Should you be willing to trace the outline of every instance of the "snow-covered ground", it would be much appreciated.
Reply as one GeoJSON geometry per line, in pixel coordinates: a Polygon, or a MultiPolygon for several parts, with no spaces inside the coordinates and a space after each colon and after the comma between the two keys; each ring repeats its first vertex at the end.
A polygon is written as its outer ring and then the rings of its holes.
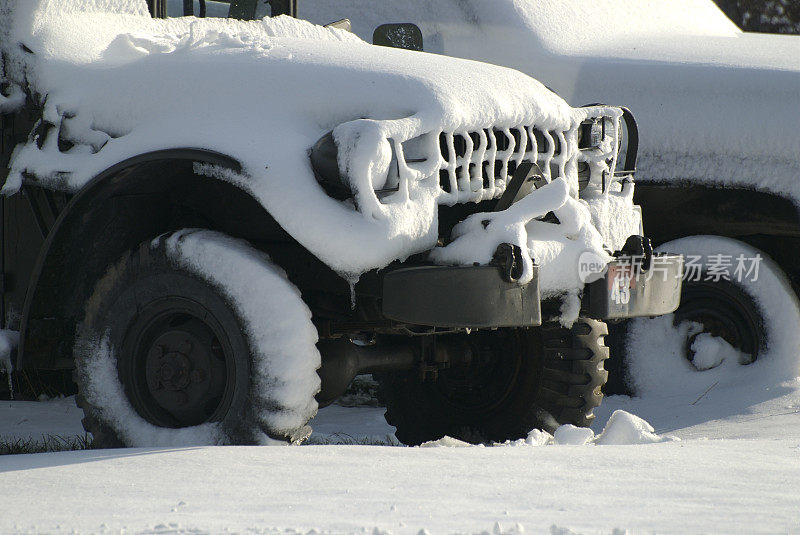
{"type": "MultiPolygon", "coordinates": [[[[474,447],[448,438],[418,449],[400,446],[383,418],[383,408],[329,406],[310,422],[315,432],[306,446],[143,448],[0,456],[0,488],[4,488],[0,533],[464,533],[748,533],[800,533],[800,381],[796,359],[768,353],[749,367],[729,363],[698,373],[655,334],[669,333],[670,317],[640,321],[634,328],[650,330],[651,351],[639,350],[629,371],[640,397],[614,396],[604,400],[591,431],[564,426],[552,437],[539,431],[513,444],[474,447]]],[[[0,436],[5,440],[82,435],[81,415],[72,398],[40,402],[0,401],[0,436]]]]}
{"type": "MultiPolygon", "coordinates": [[[[617,408],[646,418],[665,442],[629,445],[644,435],[624,413],[611,445],[529,445],[545,442],[535,435],[525,445],[413,448],[357,444],[394,443],[380,408],[331,406],[322,410],[312,423],[312,444],[338,444],[291,447],[225,447],[98,450],[0,457],[0,488],[4,488],[0,533],[384,533],[496,533],[800,533],[800,379],[769,387],[713,388],[640,398],[609,397],[597,412],[594,431],[599,434],[617,408]]],[[[0,427],[4,436],[37,438],[43,434],[81,434],[80,415],[71,398],[44,402],[0,402],[0,427]]],[[[565,429],[560,442],[581,442],[574,430],[565,429]]]]}

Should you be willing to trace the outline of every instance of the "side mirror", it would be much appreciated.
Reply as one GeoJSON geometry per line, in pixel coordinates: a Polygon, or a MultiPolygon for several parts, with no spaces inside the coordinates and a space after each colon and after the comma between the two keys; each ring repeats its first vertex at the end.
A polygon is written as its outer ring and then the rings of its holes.
{"type": "Polygon", "coordinates": [[[422,33],[419,27],[412,23],[394,23],[390,24],[383,24],[376,28],[373,34],[373,44],[383,46],[419,51],[423,51],[423,40],[422,33]]]}

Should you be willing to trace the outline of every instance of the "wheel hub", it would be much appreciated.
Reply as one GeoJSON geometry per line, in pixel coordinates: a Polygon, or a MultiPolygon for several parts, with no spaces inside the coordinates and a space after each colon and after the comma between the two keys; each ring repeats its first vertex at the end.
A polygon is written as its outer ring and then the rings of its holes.
{"type": "Polygon", "coordinates": [[[175,392],[184,391],[192,385],[200,383],[209,375],[204,367],[208,357],[198,341],[189,333],[181,331],[171,331],[162,335],[155,340],[147,356],[147,367],[153,369],[150,385],[153,392],[164,390],[175,392]]]}
{"type": "Polygon", "coordinates": [[[185,355],[174,352],[164,356],[161,361],[161,366],[158,371],[158,378],[166,389],[176,391],[185,389],[189,384],[189,362],[185,355]]]}
{"type": "Polygon", "coordinates": [[[484,337],[477,333],[462,341],[469,350],[470,358],[463,365],[442,371],[436,384],[437,388],[447,403],[460,410],[479,412],[487,412],[502,403],[513,389],[519,372],[521,353],[518,340],[515,335],[499,337],[491,335],[484,337]]]}
{"type": "Polygon", "coordinates": [[[206,311],[186,299],[168,298],[141,312],[139,320],[131,333],[129,350],[132,356],[126,369],[130,379],[126,387],[130,400],[140,415],[150,422],[163,427],[188,427],[215,420],[223,413],[229,400],[234,371],[213,320],[206,311]]]}

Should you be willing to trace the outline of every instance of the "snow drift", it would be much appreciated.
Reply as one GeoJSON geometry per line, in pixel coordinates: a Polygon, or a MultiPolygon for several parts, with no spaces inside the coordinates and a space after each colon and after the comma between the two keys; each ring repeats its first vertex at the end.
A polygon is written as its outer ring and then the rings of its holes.
{"type": "MultiPolygon", "coordinates": [[[[558,426],[553,435],[538,429],[533,429],[525,439],[520,439],[492,445],[496,447],[544,446],[553,445],[581,446],[590,445],[629,445],[679,441],[679,438],[669,435],[662,436],[656,433],[651,424],[639,417],[623,410],[616,410],[611,415],[602,431],[596,435],[592,429],[579,427],[569,424],[558,426]]],[[[473,445],[451,437],[446,436],[440,439],[423,443],[420,447],[426,448],[431,447],[459,448],[464,447],[485,447],[481,444],[473,445]]]]}

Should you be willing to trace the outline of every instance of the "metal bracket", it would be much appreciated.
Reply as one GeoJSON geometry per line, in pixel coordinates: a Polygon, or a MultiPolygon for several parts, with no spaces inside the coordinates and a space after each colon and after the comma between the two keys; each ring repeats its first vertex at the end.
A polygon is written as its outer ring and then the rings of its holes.
{"type": "Polygon", "coordinates": [[[538,184],[547,183],[540,167],[536,163],[530,162],[522,162],[516,169],[503,194],[497,202],[494,208],[495,212],[506,210],[515,202],[522,198],[532,190],[537,188],[538,184]]]}
{"type": "Polygon", "coordinates": [[[501,243],[497,248],[493,256],[491,264],[496,265],[500,267],[503,280],[507,282],[517,282],[522,275],[524,267],[522,254],[522,249],[517,245],[509,243],[501,243]]]}
{"type": "Polygon", "coordinates": [[[621,250],[614,253],[615,258],[625,256],[636,258],[641,258],[641,263],[639,265],[643,271],[648,271],[652,265],[653,247],[650,239],[646,237],[637,235],[631,235],[626,241],[621,250]]]}
{"type": "Polygon", "coordinates": [[[437,346],[437,336],[431,336],[429,337],[420,338],[421,358],[419,365],[420,380],[424,381],[437,381],[440,367],[436,362],[437,346]]]}

